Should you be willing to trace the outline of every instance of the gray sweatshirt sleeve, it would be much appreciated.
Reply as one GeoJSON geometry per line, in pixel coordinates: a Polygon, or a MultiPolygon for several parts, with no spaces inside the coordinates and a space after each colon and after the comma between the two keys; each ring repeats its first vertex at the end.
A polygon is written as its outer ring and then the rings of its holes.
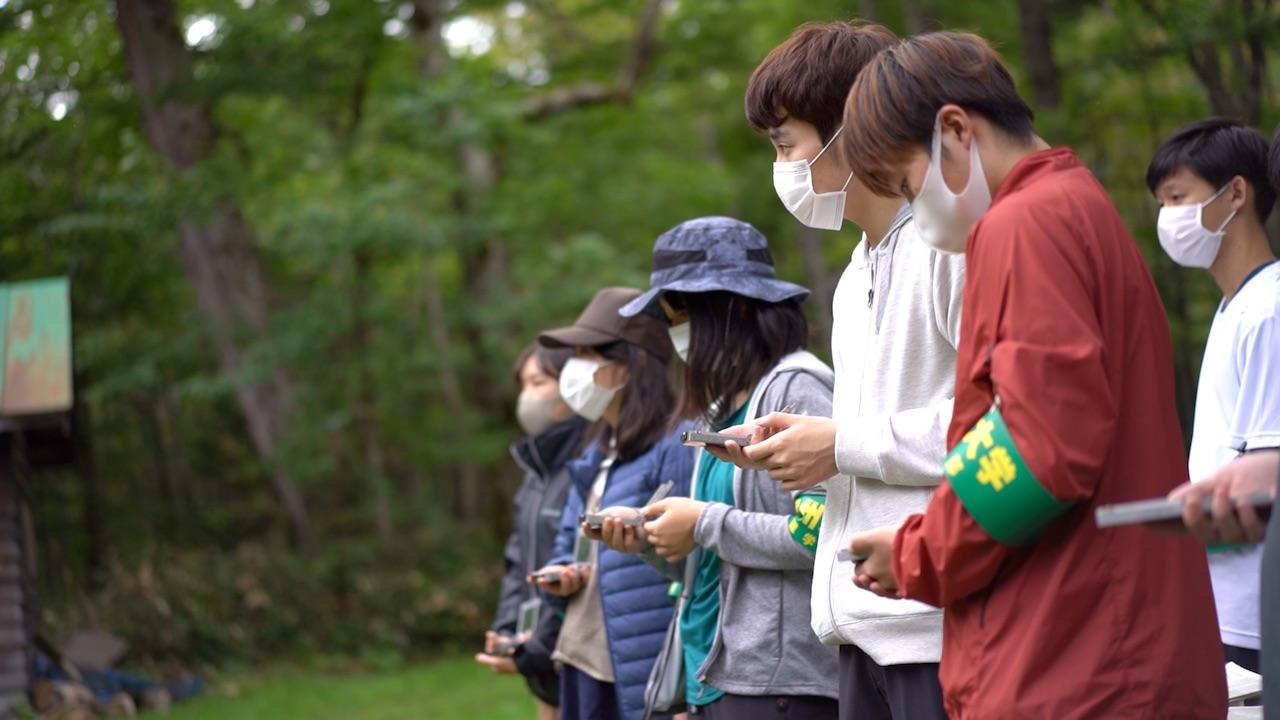
{"type": "MultiPolygon", "coordinates": [[[[800,545],[792,536],[789,529],[790,517],[794,510],[794,495],[782,489],[780,484],[769,478],[767,472],[745,470],[742,475],[741,487],[744,494],[759,499],[765,511],[748,511],[720,503],[709,503],[700,515],[694,530],[695,542],[719,555],[725,561],[741,567],[770,570],[809,569],[813,564],[814,554],[800,545]]],[[[797,414],[827,417],[831,415],[831,388],[815,375],[807,372],[788,372],[776,377],[765,390],[757,416],[762,417],[795,401],[797,414]]],[[[805,494],[824,494],[825,490],[820,484],[805,494]]],[[[745,498],[734,498],[737,505],[744,505],[745,498]]]]}
{"type": "MultiPolygon", "coordinates": [[[[888,484],[922,486],[938,485],[942,476],[940,463],[946,452],[945,442],[953,407],[953,397],[947,397],[932,404],[879,416],[862,417],[850,422],[842,422],[837,430],[836,453],[837,466],[843,474],[878,479],[888,484]]],[[[934,252],[931,256],[931,296],[935,329],[954,350],[958,344],[965,269],[963,256],[934,252]]],[[[907,364],[914,360],[902,359],[907,364]]]]}

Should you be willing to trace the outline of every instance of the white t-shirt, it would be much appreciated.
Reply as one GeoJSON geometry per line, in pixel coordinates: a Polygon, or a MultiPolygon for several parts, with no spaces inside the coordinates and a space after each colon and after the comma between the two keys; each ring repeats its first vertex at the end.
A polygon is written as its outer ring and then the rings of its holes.
{"type": "MultiPolygon", "coordinates": [[[[1189,461],[1189,475],[1195,482],[1204,478],[1246,450],[1280,446],[1280,262],[1273,262],[1252,275],[1225,306],[1221,306],[1215,315],[1207,341],[1198,386],[1189,461]]],[[[1251,548],[1211,554],[1209,563],[1222,640],[1228,645],[1256,649],[1260,648],[1260,616],[1259,591],[1262,545],[1251,548]]]]}

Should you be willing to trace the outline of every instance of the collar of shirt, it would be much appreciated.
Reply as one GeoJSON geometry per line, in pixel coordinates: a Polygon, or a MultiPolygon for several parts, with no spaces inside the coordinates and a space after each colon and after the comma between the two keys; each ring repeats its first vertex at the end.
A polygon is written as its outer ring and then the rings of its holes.
{"type": "Polygon", "coordinates": [[[873,249],[865,232],[862,233],[861,239],[851,255],[851,264],[858,268],[864,268],[869,264],[871,254],[882,254],[894,246],[905,224],[912,218],[910,203],[904,202],[895,215],[884,238],[873,249]]]}
{"type": "Polygon", "coordinates": [[[1030,153],[1022,158],[1012,167],[992,199],[992,205],[998,203],[1003,197],[1016,191],[1024,186],[1035,182],[1045,175],[1083,166],[1079,158],[1073,150],[1067,147],[1057,147],[1030,153]]]}

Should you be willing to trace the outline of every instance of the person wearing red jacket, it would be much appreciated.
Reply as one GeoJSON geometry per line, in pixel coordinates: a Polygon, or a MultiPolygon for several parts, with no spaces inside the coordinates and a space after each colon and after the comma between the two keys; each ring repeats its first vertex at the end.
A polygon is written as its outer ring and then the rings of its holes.
{"type": "Polygon", "coordinates": [[[1069,148],[1050,148],[1034,131],[1031,114],[996,52],[979,36],[930,32],[884,50],[861,72],[846,103],[842,152],[861,180],[876,193],[908,198],[922,239],[938,249],[965,253],[967,269],[952,416],[942,482],[927,508],[898,525],[854,534],[855,584],[883,595],[916,599],[945,609],[940,679],[951,718],[1223,718],[1227,705],[1222,653],[1204,554],[1189,537],[1131,529],[1099,531],[1092,518],[1097,505],[1163,496],[1188,478],[1174,398],[1170,337],[1165,313],[1142,255],[1100,183],[1069,148]]]}

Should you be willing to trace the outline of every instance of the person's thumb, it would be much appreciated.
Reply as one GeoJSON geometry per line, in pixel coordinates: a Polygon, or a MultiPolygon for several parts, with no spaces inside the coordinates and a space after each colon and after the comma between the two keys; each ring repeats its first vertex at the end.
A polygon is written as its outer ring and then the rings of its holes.
{"type": "Polygon", "coordinates": [[[770,436],[766,435],[758,441],[753,438],[752,444],[742,447],[742,451],[747,458],[752,462],[759,462],[772,456],[777,450],[778,441],[776,436],[770,436]]]}
{"type": "Polygon", "coordinates": [[[874,547],[867,533],[856,533],[850,537],[848,548],[853,555],[865,557],[870,555],[874,547]]]}
{"type": "Polygon", "coordinates": [[[756,419],[752,424],[755,429],[753,436],[753,441],[758,437],[767,437],[772,434],[788,428],[795,424],[797,416],[785,413],[773,412],[764,417],[756,419]]]}
{"type": "Polygon", "coordinates": [[[641,509],[641,514],[648,520],[654,519],[664,513],[667,509],[669,505],[669,500],[664,499],[645,507],[641,509]]]}

